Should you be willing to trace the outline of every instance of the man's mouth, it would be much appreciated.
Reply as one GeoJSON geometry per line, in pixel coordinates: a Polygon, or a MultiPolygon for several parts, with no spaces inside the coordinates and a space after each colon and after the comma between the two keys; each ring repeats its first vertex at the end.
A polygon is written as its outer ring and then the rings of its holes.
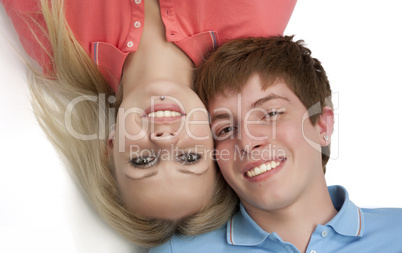
{"type": "Polygon", "coordinates": [[[282,159],[276,160],[272,160],[262,164],[259,166],[253,168],[245,172],[245,176],[249,177],[250,178],[263,174],[274,169],[279,166],[284,162],[287,160],[284,158],[282,159]]]}

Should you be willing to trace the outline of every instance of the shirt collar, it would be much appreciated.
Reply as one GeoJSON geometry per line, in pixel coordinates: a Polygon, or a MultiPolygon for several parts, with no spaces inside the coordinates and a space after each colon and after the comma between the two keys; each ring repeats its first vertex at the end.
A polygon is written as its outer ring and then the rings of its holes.
{"type": "MultiPolygon", "coordinates": [[[[337,215],[328,223],[326,225],[330,226],[339,234],[347,236],[355,236],[360,237],[363,235],[364,227],[364,219],[362,211],[354,203],[349,200],[348,192],[341,186],[330,186],[328,189],[334,206],[338,211],[337,215]]],[[[251,246],[260,244],[269,237],[278,241],[282,241],[280,237],[275,233],[271,234],[265,231],[259,226],[255,222],[248,214],[242,204],[240,204],[240,210],[227,222],[227,243],[229,244],[236,245],[251,246]]]]}
{"type": "Polygon", "coordinates": [[[261,243],[269,237],[277,240],[282,241],[279,236],[275,233],[270,234],[257,225],[253,219],[249,216],[244,207],[240,202],[240,210],[228,221],[227,226],[227,243],[233,245],[252,246],[257,245],[261,243]]]}
{"type": "Polygon", "coordinates": [[[353,202],[349,200],[349,195],[345,188],[341,186],[329,186],[328,189],[334,206],[338,212],[337,214],[327,225],[331,226],[336,232],[342,235],[349,236],[355,236],[359,237],[363,236],[364,228],[364,217],[363,213],[360,208],[356,206],[353,202]]]}
{"type": "Polygon", "coordinates": [[[100,70],[106,80],[114,91],[117,92],[121,77],[122,71],[123,66],[126,58],[129,53],[121,51],[113,45],[108,43],[102,42],[93,42],[91,45],[91,56],[93,60],[100,70]]]}
{"type": "MultiPolygon", "coordinates": [[[[122,69],[126,58],[130,52],[123,52],[112,44],[104,42],[91,42],[91,57],[100,70],[106,80],[114,91],[117,92],[122,73],[122,69]]],[[[181,41],[175,41],[175,44],[185,52],[198,67],[203,61],[203,56],[217,47],[219,43],[218,33],[212,31],[200,33],[195,35],[181,41]]]]}
{"type": "Polygon", "coordinates": [[[209,32],[204,32],[196,34],[190,37],[180,41],[173,41],[180,49],[182,49],[198,68],[204,60],[204,56],[216,49],[219,44],[219,37],[217,32],[213,31],[207,31],[209,32]]]}

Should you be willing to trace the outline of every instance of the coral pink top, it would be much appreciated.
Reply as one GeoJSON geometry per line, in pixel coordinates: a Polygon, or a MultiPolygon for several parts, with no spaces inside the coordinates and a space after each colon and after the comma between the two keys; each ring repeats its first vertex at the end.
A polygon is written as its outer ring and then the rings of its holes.
{"type": "MultiPolygon", "coordinates": [[[[229,40],[237,38],[282,35],[294,8],[296,0],[244,0],[240,1],[226,0],[180,0],[159,0],[161,16],[165,26],[167,41],[174,43],[186,53],[197,66],[201,63],[204,54],[223,44],[229,40]]],[[[137,50],[143,29],[144,21],[144,0],[66,0],[65,4],[67,21],[75,36],[99,68],[112,87],[116,91],[121,75],[123,64],[128,54],[137,50]]],[[[0,0],[11,19],[22,43],[27,53],[43,67],[44,71],[52,68],[50,61],[29,30],[26,21],[23,17],[26,14],[31,15],[40,9],[36,0],[0,0]]],[[[43,16],[36,14],[35,19],[40,24],[44,24],[43,16]]],[[[46,45],[50,45],[44,36],[38,38],[46,45]]],[[[30,26],[38,31],[38,27],[32,22],[30,26]]]]}

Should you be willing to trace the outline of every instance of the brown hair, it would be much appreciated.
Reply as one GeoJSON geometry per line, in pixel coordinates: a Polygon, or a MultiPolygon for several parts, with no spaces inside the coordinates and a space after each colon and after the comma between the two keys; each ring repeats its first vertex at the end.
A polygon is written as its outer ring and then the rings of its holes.
{"type": "MultiPolygon", "coordinates": [[[[248,80],[254,74],[258,74],[262,80],[264,89],[275,83],[278,79],[283,80],[301,101],[308,110],[311,122],[315,125],[322,112],[324,106],[328,106],[332,108],[331,95],[331,88],[326,73],[319,60],[311,57],[311,51],[307,48],[302,40],[294,42],[292,36],[277,36],[268,38],[251,38],[234,40],[229,42],[217,49],[195,73],[194,89],[202,100],[206,105],[218,94],[235,94],[241,91],[248,80]]],[[[324,173],[330,154],[329,146],[322,147],[322,161],[324,173]]]]}
{"type": "MultiPolygon", "coordinates": [[[[108,108],[114,106],[107,103],[105,107],[100,106],[101,95],[108,98],[115,95],[97,67],[84,50],[69,28],[64,15],[64,0],[40,0],[42,11],[27,19],[27,25],[32,24],[39,26],[39,32],[43,32],[47,36],[49,45],[38,41],[52,62],[52,68],[45,76],[41,71],[30,65],[33,75],[30,80],[30,86],[34,111],[42,128],[65,161],[72,174],[90,201],[102,218],[124,237],[141,246],[155,246],[166,241],[175,233],[187,235],[194,235],[214,230],[225,224],[235,211],[238,204],[238,198],[224,180],[222,176],[218,171],[215,193],[211,201],[201,211],[177,221],[154,219],[140,216],[130,211],[121,200],[114,174],[114,167],[107,153],[107,139],[99,137],[88,140],[77,138],[71,135],[66,126],[65,113],[72,101],[80,97],[93,98],[80,101],[71,112],[71,125],[78,133],[89,135],[95,133],[108,137],[109,131],[108,123],[113,121],[115,115],[108,108]],[[44,18],[46,27],[42,27],[37,20],[38,15],[44,18]]],[[[116,104],[121,104],[121,91],[119,91],[116,104]]],[[[29,26],[35,37],[35,27],[29,26]]]]}

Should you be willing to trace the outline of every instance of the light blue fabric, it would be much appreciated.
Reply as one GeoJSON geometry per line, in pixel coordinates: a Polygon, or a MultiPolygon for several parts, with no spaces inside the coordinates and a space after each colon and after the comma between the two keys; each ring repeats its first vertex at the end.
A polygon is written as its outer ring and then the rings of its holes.
{"type": "MultiPolygon", "coordinates": [[[[312,235],[306,252],[310,253],[339,252],[345,253],[368,252],[379,252],[402,253],[402,209],[393,208],[371,209],[359,208],[349,200],[348,192],[342,186],[332,186],[328,188],[333,203],[338,213],[327,225],[318,225],[312,235]]],[[[292,244],[285,242],[275,233],[268,233],[263,230],[254,222],[241,204],[240,209],[227,224],[215,231],[194,237],[175,236],[165,244],[151,249],[150,253],[180,252],[187,253],[220,253],[224,252],[237,253],[251,252],[256,253],[262,252],[266,253],[299,252],[292,244]]]]}

